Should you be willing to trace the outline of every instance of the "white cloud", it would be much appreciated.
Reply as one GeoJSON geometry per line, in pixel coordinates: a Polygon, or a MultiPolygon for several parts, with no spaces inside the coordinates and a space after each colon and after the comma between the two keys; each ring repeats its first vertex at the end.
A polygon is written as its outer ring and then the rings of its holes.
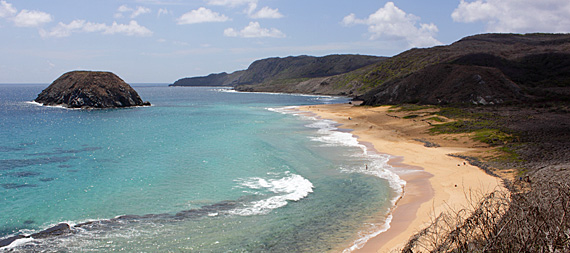
{"type": "Polygon", "coordinates": [[[121,5],[117,10],[118,12],[113,16],[116,18],[122,18],[124,17],[123,13],[129,12],[132,11],[132,8],[130,8],[126,5],[121,5]]]}
{"type": "Polygon", "coordinates": [[[88,22],[86,23],[80,27],[84,32],[105,32],[108,28],[109,27],[105,24],[101,23],[94,23],[88,22]]]}
{"type": "Polygon", "coordinates": [[[162,15],[167,15],[172,13],[167,9],[165,8],[160,8],[158,11],[158,12],[157,16],[160,17],[162,15]]]}
{"type": "Polygon", "coordinates": [[[32,11],[27,10],[23,10],[19,13],[13,19],[13,21],[16,26],[23,27],[37,27],[43,25],[44,23],[48,23],[52,21],[52,18],[50,14],[44,12],[32,10],[32,11]]]}
{"type": "Polygon", "coordinates": [[[200,7],[199,9],[188,12],[184,14],[179,18],[177,19],[177,23],[181,25],[186,24],[192,24],[210,22],[224,22],[230,19],[226,16],[212,11],[212,10],[204,8],[205,7],[200,7]]]}
{"type": "Polygon", "coordinates": [[[115,21],[110,27],[108,26],[106,27],[103,32],[105,34],[124,34],[130,36],[148,36],[152,35],[152,32],[147,28],[138,24],[136,21],[132,20],[127,24],[117,24],[115,21]]]}
{"type": "Polygon", "coordinates": [[[236,7],[246,5],[249,7],[244,11],[250,18],[257,19],[275,19],[282,18],[284,14],[281,14],[277,8],[274,9],[267,6],[262,8],[256,12],[258,5],[258,0],[208,0],[207,4],[213,5],[231,7],[236,7]]]}
{"type": "Polygon", "coordinates": [[[48,31],[42,30],[40,31],[40,35],[43,37],[65,37],[70,36],[73,31],[81,30],[85,24],[85,20],[75,20],[67,24],[65,24],[60,22],[57,26],[53,28],[51,32],[46,32],[48,31]]]}
{"type": "Polygon", "coordinates": [[[185,3],[185,0],[170,0],[166,1],[154,0],[136,0],[134,1],[140,3],[144,4],[163,5],[184,5],[188,3],[185,3]]]}
{"type": "Polygon", "coordinates": [[[127,24],[119,24],[115,22],[110,26],[106,24],[100,23],[96,23],[88,22],[84,20],[74,20],[68,24],[60,23],[50,31],[40,30],[40,35],[43,37],[67,37],[76,32],[87,32],[85,33],[99,32],[103,34],[122,34],[130,36],[148,36],[152,35],[152,31],[143,26],[139,25],[135,20],[131,21],[127,24]]]}
{"type": "Polygon", "coordinates": [[[257,0],[208,0],[207,4],[214,5],[223,6],[234,7],[242,5],[251,3],[252,2],[257,2],[257,0]]]}
{"type": "Polygon", "coordinates": [[[255,12],[253,12],[248,15],[252,18],[261,19],[266,18],[275,19],[282,18],[283,16],[279,11],[278,9],[272,9],[268,7],[263,7],[262,9],[254,13],[255,12]]]}
{"type": "Polygon", "coordinates": [[[117,10],[117,11],[122,12],[129,12],[133,10],[134,9],[130,8],[126,5],[124,5],[120,6],[117,10]]]}
{"type": "Polygon", "coordinates": [[[150,13],[151,11],[151,9],[145,7],[139,6],[138,5],[137,9],[135,9],[131,15],[131,18],[134,18],[138,16],[143,14],[150,13]]]}
{"type": "Polygon", "coordinates": [[[143,14],[146,14],[151,12],[151,10],[152,9],[140,6],[139,7],[138,5],[136,9],[131,8],[126,5],[122,5],[116,10],[119,12],[115,14],[115,18],[121,18],[123,17],[123,13],[131,13],[130,18],[132,19],[143,14]]]}
{"type": "Polygon", "coordinates": [[[33,10],[28,10],[24,9],[18,13],[18,10],[9,3],[3,0],[0,3],[0,18],[5,18],[13,22],[15,26],[22,27],[38,27],[53,20],[51,15],[47,13],[39,11],[33,10]]]}
{"type": "Polygon", "coordinates": [[[224,36],[229,37],[236,37],[240,34],[234,29],[232,28],[228,28],[224,30],[224,36]]]}
{"type": "Polygon", "coordinates": [[[483,20],[487,20],[499,14],[493,12],[499,11],[495,7],[487,3],[480,1],[469,3],[462,0],[457,8],[453,11],[452,16],[453,20],[457,22],[473,22],[483,20]]]}
{"type": "Polygon", "coordinates": [[[366,23],[365,20],[361,20],[357,19],[355,14],[354,13],[348,14],[350,15],[345,16],[341,22],[344,26],[350,26],[356,24],[364,24],[366,23]]]}
{"type": "Polygon", "coordinates": [[[515,32],[519,33],[534,32],[570,32],[570,1],[564,0],[495,0],[477,0],[470,2],[462,0],[451,16],[454,21],[467,23],[482,22],[486,24],[486,30],[489,32],[515,32]]]}
{"type": "Polygon", "coordinates": [[[17,12],[17,9],[12,6],[12,4],[8,3],[5,1],[0,1],[0,18],[5,18],[14,16],[17,12]]]}
{"type": "Polygon", "coordinates": [[[277,29],[273,28],[269,29],[265,28],[262,28],[258,22],[250,22],[248,26],[239,31],[232,28],[228,28],[224,30],[224,35],[228,37],[232,37],[255,38],[266,37],[279,38],[283,38],[287,36],[284,33],[277,29]]]}
{"type": "Polygon", "coordinates": [[[371,40],[382,39],[401,40],[405,40],[409,46],[416,47],[426,47],[441,44],[438,40],[434,38],[438,30],[437,26],[433,23],[427,24],[424,23],[416,24],[420,18],[412,14],[407,14],[402,10],[395,6],[393,2],[387,2],[384,6],[365,19],[358,19],[355,14],[348,14],[340,23],[346,26],[357,25],[367,25],[371,40]]]}

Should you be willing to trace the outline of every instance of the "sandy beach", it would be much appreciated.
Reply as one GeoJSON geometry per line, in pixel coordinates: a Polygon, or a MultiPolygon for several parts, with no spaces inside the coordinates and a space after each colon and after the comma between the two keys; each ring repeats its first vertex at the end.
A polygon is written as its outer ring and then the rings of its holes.
{"type": "Polygon", "coordinates": [[[472,141],[465,136],[431,135],[427,132],[430,127],[430,122],[420,117],[404,118],[408,113],[392,111],[389,107],[361,107],[348,104],[334,104],[330,105],[307,106],[301,107],[298,110],[311,112],[324,119],[329,119],[339,123],[341,128],[353,130],[353,134],[358,137],[360,142],[370,143],[376,151],[394,156],[390,163],[396,169],[396,173],[407,182],[404,191],[404,195],[398,202],[394,211],[390,229],[371,239],[358,252],[390,252],[400,250],[412,235],[429,225],[432,219],[443,211],[452,209],[456,210],[468,206],[470,196],[476,197],[491,191],[502,188],[502,180],[487,174],[482,170],[461,159],[449,156],[448,154],[464,154],[476,152],[484,152],[489,149],[484,145],[472,141]],[[425,147],[424,142],[435,143],[440,147],[425,147]]]}

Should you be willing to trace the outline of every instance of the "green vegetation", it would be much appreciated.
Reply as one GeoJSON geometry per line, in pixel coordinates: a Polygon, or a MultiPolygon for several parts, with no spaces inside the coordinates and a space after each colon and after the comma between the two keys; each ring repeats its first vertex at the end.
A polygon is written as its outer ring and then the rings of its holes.
{"type": "Polygon", "coordinates": [[[448,122],[448,123],[436,125],[432,127],[429,131],[434,134],[444,134],[461,133],[465,133],[470,132],[467,128],[468,123],[462,120],[457,120],[459,121],[448,122]]]}
{"type": "Polygon", "coordinates": [[[391,107],[398,110],[395,111],[416,111],[428,109],[433,108],[437,108],[434,106],[426,105],[408,104],[401,104],[403,105],[393,106],[391,107]]]}
{"type": "Polygon", "coordinates": [[[473,139],[493,146],[506,144],[512,141],[513,139],[512,135],[503,132],[497,129],[483,129],[475,131],[473,139]]]}
{"type": "Polygon", "coordinates": [[[425,120],[429,120],[437,122],[446,122],[446,120],[445,119],[440,117],[435,116],[433,117],[428,118],[425,120]]]}
{"type": "Polygon", "coordinates": [[[519,168],[518,171],[517,176],[522,176],[526,174],[529,170],[526,168],[519,168]]]}
{"type": "Polygon", "coordinates": [[[434,113],[436,115],[443,116],[452,119],[474,119],[472,120],[481,119],[491,119],[495,117],[497,117],[496,116],[490,113],[476,113],[470,112],[466,109],[462,108],[450,107],[440,107],[438,112],[434,113]]]}
{"type": "MultiPolygon", "coordinates": [[[[520,156],[520,155],[516,153],[512,146],[505,146],[497,148],[497,150],[501,151],[502,154],[494,159],[495,161],[502,162],[523,162],[523,160],[520,156]]],[[[518,168],[519,174],[522,173],[526,172],[526,169],[522,168],[520,168],[519,170],[518,168]]]]}
{"type": "Polygon", "coordinates": [[[442,59],[446,59],[450,57],[446,52],[441,52],[436,48],[424,50],[412,49],[377,64],[374,69],[373,69],[362,78],[363,86],[359,89],[368,91],[374,88],[381,86],[386,83],[395,80],[403,78],[421,69],[434,64],[440,63],[442,59]],[[444,54],[443,56],[439,54],[444,54]]]}
{"type": "Polygon", "coordinates": [[[442,124],[434,125],[429,131],[433,134],[445,134],[468,133],[473,133],[472,139],[481,142],[494,146],[502,145],[513,142],[514,138],[512,134],[507,133],[500,129],[497,122],[490,120],[477,120],[469,119],[465,120],[462,119],[442,124]]]}
{"type": "Polygon", "coordinates": [[[295,84],[300,83],[311,79],[309,78],[293,78],[289,79],[277,79],[271,80],[267,83],[270,85],[274,85],[279,84],[279,85],[290,84],[295,84]]]}
{"type": "Polygon", "coordinates": [[[385,58],[372,56],[354,55],[330,55],[322,57],[300,56],[280,58],[270,58],[254,61],[248,68],[241,77],[239,82],[243,84],[252,84],[257,85],[269,82],[273,80],[286,79],[309,78],[327,77],[351,72],[363,67],[371,65],[383,60],[385,58]]]}
{"type": "Polygon", "coordinates": [[[496,122],[488,120],[460,120],[456,120],[456,121],[435,125],[429,131],[435,134],[441,134],[464,133],[469,133],[477,131],[486,130],[495,130],[500,131],[497,129],[495,129],[496,122]]]}
{"type": "MultiPolygon", "coordinates": [[[[513,134],[506,132],[503,127],[501,127],[497,120],[497,116],[493,115],[490,113],[473,113],[461,108],[444,107],[434,114],[447,117],[456,121],[449,122],[442,124],[434,125],[430,130],[431,133],[436,134],[470,133],[474,133],[472,139],[481,142],[494,146],[502,145],[513,142],[514,140],[513,134]]],[[[433,117],[429,119],[432,119],[442,123],[441,118],[433,117]]]]}
{"type": "Polygon", "coordinates": [[[412,115],[408,115],[403,117],[405,119],[410,119],[419,117],[419,115],[413,114],[412,115]]]}
{"type": "MultiPolygon", "coordinates": [[[[505,163],[515,163],[522,162],[522,160],[516,151],[518,137],[513,132],[501,125],[499,116],[486,112],[471,112],[469,108],[441,107],[425,105],[409,104],[405,104],[391,107],[389,112],[409,112],[409,114],[401,118],[408,119],[418,118],[422,116],[422,112],[418,113],[419,111],[431,109],[439,109],[435,112],[423,112],[434,116],[424,119],[430,121],[441,122],[441,124],[433,124],[429,131],[432,134],[470,134],[470,139],[495,147],[498,155],[490,160],[494,162],[505,163]]],[[[455,136],[451,140],[458,140],[455,136]]]]}

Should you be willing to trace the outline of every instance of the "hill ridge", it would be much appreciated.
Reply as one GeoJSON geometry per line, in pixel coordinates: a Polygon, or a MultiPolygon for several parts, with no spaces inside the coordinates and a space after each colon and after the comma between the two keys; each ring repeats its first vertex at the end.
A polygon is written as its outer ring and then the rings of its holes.
{"type": "Polygon", "coordinates": [[[412,48],[392,57],[383,57],[356,55],[332,55],[321,57],[305,56],[275,57],[254,61],[247,69],[230,73],[212,74],[204,77],[184,78],[175,82],[172,86],[212,85],[231,86],[240,91],[319,94],[348,96],[364,100],[365,105],[408,103],[447,104],[486,104],[509,103],[552,100],[570,101],[570,34],[533,33],[529,34],[509,34],[489,33],[468,36],[448,45],[437,46],[429,48],[412,48]],[[408,94],[398,94],[406,90],[408,94]],[[436,77],[431,73],[440,73],[436,77]]]}

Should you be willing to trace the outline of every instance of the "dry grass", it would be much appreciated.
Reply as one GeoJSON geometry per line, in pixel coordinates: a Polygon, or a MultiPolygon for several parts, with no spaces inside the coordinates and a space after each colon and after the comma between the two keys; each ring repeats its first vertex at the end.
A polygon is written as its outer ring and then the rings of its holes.
{"type": "Polygon", "coordinates": [[[570,252],[570,185],[565,182],[556,182],[552,181],[532,183],[522,181],[517,183],[517,192],[510,192],[506,190],[496,191],[481,198],[470,207],[457,211],[451,211],[440,215],[433,220],[432,224],[412,237],[402,251],[407,252],[570,252]]]}

